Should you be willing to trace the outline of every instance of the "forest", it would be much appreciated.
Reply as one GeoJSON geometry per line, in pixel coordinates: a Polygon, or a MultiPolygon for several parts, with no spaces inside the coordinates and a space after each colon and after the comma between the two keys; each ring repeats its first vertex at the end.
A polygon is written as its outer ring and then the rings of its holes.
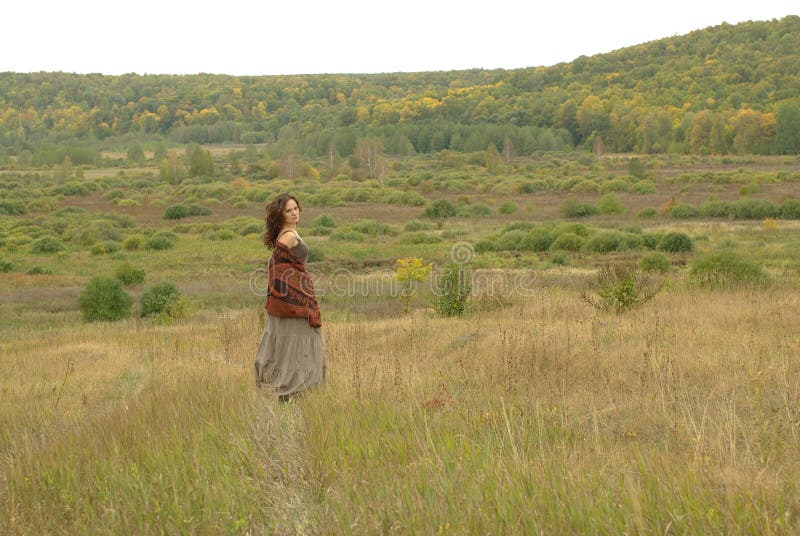
{"type": "Polygon", "coordinates": [[[721,25],[550,66],[513,69],[409,73],[270,76],[94,74],[47,73],[0,73],[0,166],[59,164],[67,153],[74,164],[95,164],[100,150],[125,149],[136,143],[151,149],[159,144],[266,143],[274,154],[294,153],[314,158],[352,155],[360,139],[378,139],[387,155],[431,154],[446,149],[458,152],[484,151],[492,144],[499,152],[513,147],[515,156],[528,156],[541,151],[592,150],[597,153],[688,154],[795,154],[800,152],[800,16],[788,16],[779,20],[721,25]]]}

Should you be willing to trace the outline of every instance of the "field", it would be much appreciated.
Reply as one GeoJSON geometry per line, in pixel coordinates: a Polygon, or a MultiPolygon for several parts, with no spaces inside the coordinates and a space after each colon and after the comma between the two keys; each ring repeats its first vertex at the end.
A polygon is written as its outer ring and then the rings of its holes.
{"type": "Polygon", "coordinates": [[[488,168],[477,154],[391,159],[385,178],[372,180],[351,172],[307,174],[301,177],[265,179],[260,173],[271,164],[255,151],[213,147],[215,175],[165,180],[154,165],[83,169],[68,178],[51,169],[6,169],[0,177],[0,484],[0,533],[406,534],[699,533],[791,534],[800,531],[800,293],[800,161],[795,157],[711,157],[641,156],[631,165],[631,155],[544,154],[488,168]],[[269,256],[260,241],[264,201],[283,190],[296,192],[304,209],[300,229],[314,256],[310,260],[321,304],[329,373],[325,388],[285,405],[254,389],[252,359],[265,322],[256,277],[269,256]],[[435,293],[422,281],[409,313],[405,315],[393,275],[397,258],[420,257],[438,272],[454,260],[474,284],[463,316],[443,317],[434,310],[435,293]],[[113,276],[124,263],[146,272],[146,280],[124,287],[135,303],[131,316],[112,322],[86,322],[77,303],[94,276],[113,276]],[[152,285],[169,282],[180,290],[182,307],[167,316],[140,317],[141,299],[152,285]],[[632,276],[603,287],[599,276],[607,266],[626,266],[632,276]],[[173,206],[195,207],[196,215],[166,220],[165,213],[173,206]],[[640,300],[647,284],[655,296],[640,300]]]}

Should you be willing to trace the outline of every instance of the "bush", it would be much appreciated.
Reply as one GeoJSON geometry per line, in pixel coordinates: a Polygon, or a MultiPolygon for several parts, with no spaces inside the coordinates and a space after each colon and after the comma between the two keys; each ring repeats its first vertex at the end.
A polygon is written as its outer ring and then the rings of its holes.
{"type": "Polygon", "coordinates": [[[608,253],[618,251],[624,251],[630,249],[630,243],[625,234],[617,231],[604,231],[596,234],[587,241],[584,246],[587,252],[594,253],[608,253]]]}
{"type": "Polygon", "coordinates": [[[753,285],[762,286],[768,284],[768,277],[759,266],[752,261],[729,251],[725,251],[704,256],[695,260],[690,267],[689,275],[691,279],[703,286],[714,288],[726,288],[743,285],[753,285]]]}
{"type": "Polygon", "coordinates": [[[662,237],[661,233],[642,233],[641,237],[642,243],[647,249],[655,250],[658,246],[661,241],[662,237]]]}
{"type": "Polygon", "coordinates": [[[511,202],[506,202],[502,204],[501,204],[498,210],[500,214],[511,214],[517,211],[517,205],[511,202]]]}
{"type": "Polygon", "coordinates": [[[657,190],[654,183],[650,180],[640,180],[631,187],[629,191],[632,193],[640,195],[654,194],[657,193],[657,190]]]}
{"type": "Polygon", "coordinates": [[[574,252],[579,251],[585,246],[586,239],[577,234],[570,232],[560,234],[550,245],[550,250],[557,251],[570,251],[574,252]]]}
{"type": "Polygon", "coordinates": [[[789,198],[784,200],[780,205],[777,212],[778,217],[782,219],[800,219],[800,200],[794,199],[789,198]]]}
{"type": "Polygon", "coordinates": [[[523,242],[527,235],[526,231],[516,230],[505,231],[495,242],[495,246],[497,250],[515,250],[519,251],[524,249],[523,242]]]}
{"type": "Polygon", "coordinates": [[[160,314],[172,303],[176,302],[180,297],[180,292],[172,283],[163,283],[149,288],[143,291],[140,300],[141,306],[140,317],[146,317],[160,314]]]}
{"type": "Polygon", "coordinates": [[[491,214],[491,210],[489,206],[483,203],[476,203],[458,207],[456,211],[456,215],[460,217],[482,217],[487,216],[491,214]]]}
{"type": "Polygon", "coordinates": [[[690,237],[684,233],[680,232],[669,232],[662,238],[658,245],[659,250],[672,253],[676,253],[691,252],[694,248],[693,243],[690,237]]]}
{"type": "Polygon", "coordinates": [[[212,233],[207,237],[213,241],[224,241],[233,239],[237,236],[235,232],[229,229],[223,229],[212,233]]]}
{"type": "Polygon", "coordinates": [[[553,230],[553,234],[556,236],[566,233],[572,233],[584,238],[588,237],[590,233],[589,228],[584,225],[580,223],[570,222],[560,224],[553,230]]]}
{"type": "Polygon", "coordinates": [[[630,189],[630,184],[623,178],[618,177],[608,181],[601,184],[599,190],[601,193],[622,192],[626,192],[630,189]]]}
{"type": "Polygon", "coordinates": [[[646,272],[654,272],[665,273],[669,271],[671,267],[670,259],[664,253],[658,252],[651,252],[642,257],[639,262],[639,267],[646,272]]]}
{"type": "Polygon", "coordinates": [[[741,199],[731,205],[731,213],[735,219],[764,219],[770,217],[774,217],[778,215],[778,208],[770,201],[762,199],[741,199]]]}
{"type": "Polygon", "coordinates": [[[38,239],[31,245],[31,253],[41,253],[46,254],[55,253],[66,249],[65,245],[56,237],[48,235],[38,239]]]}
{"type": "Polygon", "coordinates": [[[698,209],[691,205],[687,204],[682,204],[671,208],[670,213],[670,217],[676,219],[680,219],[695,218],[699,216],[699,212],[698,209]]]}
{"type": "Polygon", "coordinates": [[[456,216],[457,210],[455,205],[447,199],[439,199],[435,201],[423,211],[422,215],[426,217],[437,218],[447,218],[456,216]]]}
{"type": "Polygon", "coordinates": [[[155,235],[148,238],[145,243],[145,248],[153,250],[164,250],[169,249],[174,247],[174,241],[169,239],[168,237],[155,235]]]}
{"type": "Polygon", "coordinates": [[[699,215],[703,217],[712,217],[716,218],[732,216],[731,204],[723,201],[709,201],[700,206],[699,211],[699,215]]]}
{"type": "Polygon", "coordinates": [[[115,279],[104,277],[96,277],[89,282],[79,297],[79,307],[86,321],[111,321],[129,317],[134,300],[123,290],[121,283],[115,279]]]}
{"type": "Polygon", "coordinates": [[[571,199],[567,199],[561,206],[560,210],[562,215],[565,217],[585,217],[599,214],[600,210],[596,206],[585,203],[579,203],[571,199]]]}
{"type": "Polygon", "coordinates": [[[51,269],[45,268],[39,265],[36,265],[26,271],[26,274],[31,275],[52,275],[53,271],[51,269]]]}
{"type": "Polygon", "coordinates": [[[331,233],[330,238],[332,240],[347,242],[364,242],[367,236],[363,233],[358,231],[346,229],[341,229],[331,233]]]}
{"type": "Polygon", "coordinates": [[[179,204],[170,206],[164,211],[163,219],[180,219],[188,217],[188,210],[186,206],[179,204]]]}
{"type": "Polygon", "coordinates": [[[24,215],[28,213],[28,208],[24,202],[18,200],[4,199],[0,199],[0,215],[24,215]]]}
{"type": "Polygon", "coordinates": [[[13,269],[13,264],[0,258],[0,273],[7,273],[12,271],[13,269]]]}
{"type": "Polygon", "coordinates": [[[141,269],[137,269],[128,263],[127,262],[122,264],[115,270],[114,277],[124,286],[130,286],[143,283],[145,279],[145,271],[141,269]]]}
{"type": "Polygon", "coordinates": [[[410,232],[402,235],[398,238],[397,243],[402,244],[416,244],[427,243],[442,242],[443,240],[440,236],[423,232],[410,232]]]}
{"type": "Polygon", "coordinates": [[[661,288],[651,283],[649,276],[640,270],[633,261],[608,263],[601,266],[595,279],[592,289],[581,292],[581,298],[587,303],[600,310],[619,314],[646,303],[656,295],[661,288]]]}
{"type": "Polygon", "coordinates": [[[451,263],[443,272],[439,281],[439,284],[434,293],[434,308],[437,314],[446,317],[460,316],[464,313],[471,291],[471,287],[469,273],[465,266],[451,263]]]}
{"type": "Polygon", "coordinates": [[[334,221],[332,217],[326,214],[321,214],[310,223],[314,227],[333,228],[336,226],[334,221]]]}
{"type": "Polygon", "coordinates": [[[105,242],[98,243],[92,246],[90,251],[92,255],[100,255],[112,253],[116,252],[120,250],[120,243],[113,241],[103,241],[105,242]]]}
{"type": "Polygon", "coordinates": [[[656,208],[652,207],[646,207],[638,213],[637,217],[643,219],[647,219],[654,218],[658,216],[658,212],[656,208]]]}
{"type": "Polygon", "coordinates": [[[242,236],[246,236],[252,234],[262,234],[264,231],[264,224],[251,223],[246,225],[239,230],[239,234],[242,236]]]}
{"type": "Polygon", "coordinates": [[[525,235],[522,241],[522,249],[531,251],[540,252],[548,250],[555,239],[552,233],[545,229],[540,228],[538,229],[533,229],[525,235]]]}
{"type": "Polygon", "coordinates": [[[419,220],[415,219],[406,223],[405,228],[404,226],[404,231],[411,232],[427,230],[431,227],[429,225],[419,220]]]}
{"type": "Polygon", "coordinates": [[[619,200],[616,195],[609,193],[600,198],[596,207],[604,214],[621,214],[625,212],[626,208],[619,200]]]}
{"type": "MultiPolygon", "coordinates": [[[[188,217],[189,216],[203,216],[212,214],[212,211],[206,207],[201,206],[196,204],[191,204],[186,207],[188,217]]],[[[248,205],[245,203],[244,207],[234,207],[237,208],[247,208],[248,205]]]]}

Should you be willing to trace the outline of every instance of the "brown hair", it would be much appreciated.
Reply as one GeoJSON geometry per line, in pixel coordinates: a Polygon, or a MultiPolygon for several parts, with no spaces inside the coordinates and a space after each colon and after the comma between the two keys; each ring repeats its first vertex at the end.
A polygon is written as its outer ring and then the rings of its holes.
{"type": "Polygon", "coordinates": [[[278,235],[284,223],[283,211],[289,200],[294,200],[297,204],[299,210],[301,210],[300,204],[296,197],[289,193],[281,193],[272,200],[265,208],[265,218],[266,230],[263,236],[263,242],[268,249],[275,249],[278,235]]]}

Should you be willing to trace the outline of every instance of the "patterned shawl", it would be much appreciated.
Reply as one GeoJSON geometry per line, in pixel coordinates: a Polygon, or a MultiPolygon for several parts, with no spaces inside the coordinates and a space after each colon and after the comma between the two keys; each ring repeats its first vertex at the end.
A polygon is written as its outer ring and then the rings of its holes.
{"type": "Polygon", "coordinates": [[[267,299],[266,308],[269,315],[285,318],[307,318],[311,327],[321,327],[321,314],[316,299],[312,281],[303,262],[286,246],[277,242],[268,266],[269,292],[267,299]]]}

